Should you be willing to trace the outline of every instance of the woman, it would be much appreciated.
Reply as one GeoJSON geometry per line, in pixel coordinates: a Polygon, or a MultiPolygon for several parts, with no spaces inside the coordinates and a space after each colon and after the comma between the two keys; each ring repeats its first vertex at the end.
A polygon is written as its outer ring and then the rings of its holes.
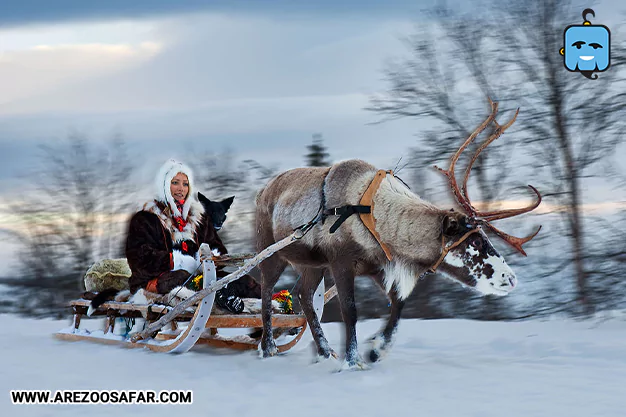
{"type": "MultiPolygon", "coordinates": [[[[190,275],[196,274],[200,267],[198,249],[203,242],[221,254],[228,252],[213,227],[211,220],[206,216],[193,187],[193,177],[191,169],[182,163],[171,159],[162,166],[156,177],[156,199],[146,203],[131,219],[126,244],[126,255],[132,274],[129,281],[131,294],[141,288],[164,295],[178,286],[191,282],[190,275]]],[[[216,292],[216,301],[223,308],[236,313],[242,312],[244,306],[240,297],[227,287],[216,292]]]]}

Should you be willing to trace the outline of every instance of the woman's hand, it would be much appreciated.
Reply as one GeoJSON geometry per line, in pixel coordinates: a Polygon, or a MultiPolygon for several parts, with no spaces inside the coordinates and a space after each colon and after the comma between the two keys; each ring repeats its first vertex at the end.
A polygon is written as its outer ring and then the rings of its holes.
{"type": "Polygon", "coordinates": [[[174,266],[172,270],[178,270],[182,269],[187,271],[191,273],[196,271],[200,265],[200,261],[190,255],[186,255],[177,250],[173,250],[173,260],[174,266]]]}

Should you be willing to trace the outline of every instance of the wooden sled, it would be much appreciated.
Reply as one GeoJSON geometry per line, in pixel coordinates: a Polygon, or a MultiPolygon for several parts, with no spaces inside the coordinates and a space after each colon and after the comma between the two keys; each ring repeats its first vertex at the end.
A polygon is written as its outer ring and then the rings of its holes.
{"type": "MultiPolygon", "coordinates": [[[[202,258],[204,289],[200,292],[207,293],[196,306],[188,307],[178,314],[171,306],[136,304],[125,302],[107,302],[100,306],[91,316],[106,317],[103,330],[90,332],[79,328],[82,318],[86,316],[91,300],[81,299],[71,301],[69,305],[73,311],[73,322],[71,327],[55,333],[57,339],[68,341],[87,341],[104,344],[118,345],[131,348],[143,348],[158,352],[183,353],[198,344],[242,350],[257,350],[260,340],[244,335],[233,337],[227,337],[219,333],[218,329],[229,328],[262,328],[261,314],[212,314],[215,295],[215,290],[209,289],[216,286],[216,263],[221,265],[228,264],[228,259],[202,258]],[[123,336],[114,334],[116,318],[145,318],[147,327],[159,323],[170,314],[176,314],[169,331],[160,327],[148,337],[141,337],[137,334],[123,336]]],[[[279,329],[284,333],[295,330],[295,334],[284,337],[284,342],[277,341],[278,352],[286,352],[299,342],[307,328],[307,321],[304,314],[275,314],[271,315],[273,329],[279,329]]],[[[323,278],[314,295],[314,309],[321,321],[324,306],[336,293],[335,286],[325,293],[323,278]]],[[[270,248],[248,261],[236,272],[221,280],[231,282],[246,273],[273,252],[267,252],[270,248]]],[[[240,257],[229,264],[242,261],[240,257]]]]}

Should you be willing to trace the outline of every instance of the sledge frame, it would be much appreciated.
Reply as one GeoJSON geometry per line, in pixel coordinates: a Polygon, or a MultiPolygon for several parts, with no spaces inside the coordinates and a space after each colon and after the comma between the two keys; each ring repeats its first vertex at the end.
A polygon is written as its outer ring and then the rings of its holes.
{"type": "MultiPolygon", "coordinates": [[[[143,305],[121,302],[107,302],[100,306],[92,316],[106,316],[103,333],[95,335],[79,329],[82,317],[86,315],[90,304],[89,300],[80,299],[69,302],[74,314],[71,328],[54,334],[57,339],[68,341],[87,341],[104,344],[118,345],[130,348],[145,348],[156,352],[185,353],[197,343],[217,347],[241,350],[257,350],[261,339],[254,339],[246,336],[235,338],[224,337],[218,333],[218,328],[262,328],[262,314],[211,314],[216,291],[206,291],[216,280],[216,261],[222,264],[229,262],[211,257],[205,258],[201,257],[204,277],[204,296],[195,308],[188,308],[176,315],[174,320],[169,321],[172,330],[165,331],[161,328],[149,337],[138,340],[136,335],[117,336],[113,334],[115,321],[118,317],[137,318],[146,318],[146,326],[153,325],[174,309],[172,307],[161,305],[143,305]],[[181,328],[180,323],[188,322],[186,328],[181,328]]],[[[307,328],[307,321],[304,313],[298,314],[272,314],[272,328],[284,330],[297,329],[295,336],[283,344],[277,343],[279,353],[286,352],[299,342],[307,328]]],[[[322,279],[314,295],[314,309],[320,321],[324,306],[336,293],[336,288],[332,287],[329,291],[324,292],[324,280],[322,279]]],[[[233,274],[229,282],[236,280],[235,275],[241,276],[274,252],[269,247],[233,274]]],[[[298,239],[295,234],[276,244],[278,250],[298,239]]]]}

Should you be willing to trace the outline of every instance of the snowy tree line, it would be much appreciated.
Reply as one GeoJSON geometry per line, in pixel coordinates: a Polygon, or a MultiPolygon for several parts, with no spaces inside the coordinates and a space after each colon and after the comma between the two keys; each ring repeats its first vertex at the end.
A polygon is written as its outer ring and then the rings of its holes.
{"type": "MultiPolygon", "coordinates": [[[[445,184],[430,167],[442,164],[487,114],[485,95],[500,102],[500,118],[506,121],[516,106],[522,109],[514,127],[486,150],[475,166],[475,195],[491,209],[498,209],[498,200],[526,198],[524,194],[511,193],[530,183],[539,187],[549,210],[505,222],[505,228],[523,233],[542,223],[545,229],[529,245],[529,258],[522,258],[506,247],[498,246],[520,278],[521,287],[508,298],[482,297],[434,274],[421,280],[407,303],[403,316],[428,318],[459,317],[491,320],[514,319],[558,313],[573,315],[590,314],[599,309],[624,308],[626,281],[621,277],[626,261],[626,233],[623,226],[626,216],[619,208],[609,215],[583,212],[586,196],[583,182],[609,178],[612,187],[624,187],[626,180],[624,171],[613,157],[626,128],[626,98],[623,45],[613,45],[611,68],[594,81],[564,70],[559,52],[564,27],[577,21],[584,7],[566,0],[534,0],[530,3],[482,4],[480,14],[461,14],[442,5],[428,11],[431,24],[419,26],[406,40],[407,57],[386,65],[387,90],[372,97],[366,109],[378,123],[389,123],[398,118],[414,118],[417,138],[414,148],[398,151],[403,161],[398,173],[416,193],[444,207],[453,206],[445,184]],[[426,120],[436,127],[428,131],[420,130],[420,122],[426,120]]],[[[31,179],[25,203],[9,207],[19,225],[13,237],[21,246],[14,276],[3,280],[14,288],[15,300],[8,308],[31,314],[66,315],[62,304],[82,291],[82,273],[98,258],[123,256],[123,239],[131,205],[133,164],[120,136],[105,144],[95,144],[80,135],[71,135],[64,145],[42,147],[42,163],[31,179]]],[[[277,168],[228,154],[198,154],[192,162],[199,190],[209,190],[211,198],[237,197],[221,236],[231,252],[253,251],[254,196],[263,184],[277,172],[277,168]]],[[[358,313],[364,317],[376,317],[387,314],[386,297],[367,279],[357,279],[358,313]]],[[[325,147],[321,134],[314,134],[310,145],[303,149],[303,165],[322,166],[332,162],[332,150],[325,147]]],[[[291,272],[278,284],[290,290],[298,278],[291,272]]],[[[328,307],[326,319],[339,319],[336,304],[328,307]]]]}

